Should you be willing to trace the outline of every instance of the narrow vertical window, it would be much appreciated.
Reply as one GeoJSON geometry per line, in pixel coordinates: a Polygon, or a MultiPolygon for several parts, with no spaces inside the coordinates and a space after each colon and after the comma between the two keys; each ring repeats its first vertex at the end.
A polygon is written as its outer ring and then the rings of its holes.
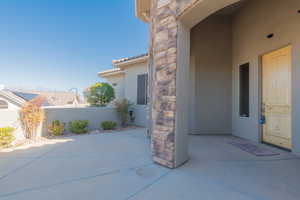
{"type": "Polygon", "coordinates": [[[148,94],[147,90],[148,86],[148,75],[146,74],[141,74],[143,75],[138,75],[137,80],[137,104],[140,105],[146,105],[147,103],[148,94]]]}
{"type": "Polygon", "coordinates": [[[240,65],[239,69],[240,75],[240,81],[239,85],[240,93],[239,101],[240,107],[240,113],[239,113],[241,117],[249,117],[249,79],[249,63],[245,63],[247,64],[240,65]]]}

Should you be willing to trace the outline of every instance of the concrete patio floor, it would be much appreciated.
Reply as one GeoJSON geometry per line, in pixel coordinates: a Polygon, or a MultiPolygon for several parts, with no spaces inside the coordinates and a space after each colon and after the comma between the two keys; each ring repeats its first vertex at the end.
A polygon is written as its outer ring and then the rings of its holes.
{"type": "Polygon", "coordinates": [[[190,162],[178,169],[172,170],[153,164],[151,160],[149,144],[145,129],[138,129],[123,132],[98,135],[89,135],[72,137],[73,141],[67,143],[63,143],[8,153],[0,153],[0,199],[45,200],[86,200],[132,200],[194,200],[198,199],[209,200],[251,200],[300,200],[300,158],[289,153],[269,146],[273,151],[280,152],[280,156],[266,157],[257,157],[242,151],[228,144],[232,137],[218,136],[190,136],[190,162]]]}

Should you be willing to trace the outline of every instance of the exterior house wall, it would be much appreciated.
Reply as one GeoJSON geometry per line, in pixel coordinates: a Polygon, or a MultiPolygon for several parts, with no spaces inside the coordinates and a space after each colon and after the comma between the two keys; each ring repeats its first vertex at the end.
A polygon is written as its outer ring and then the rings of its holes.
{"type": "Polygon", "coordinates": [[[125,73],[124,81],[125,85],[125,97],[131,102],[135,104],[137,103],[137,76],[143,74],[148,74],[148,65],[146,61],[145,63],[141,63],[135,64],[128,66],[124,69],[125,73]]]}
{"type": "Polygon", "coordinates": [[[191,60],[191,65],[192,71],[190,81],[191,79],[191,84],[190,88],[191,92],[190,99],[189,123],[190,128],[189,132],[193,134],[231,134],[232,132],[231,126],[232,122],[231,118],[232,110],[232,56],[231,52],[232,46],[231,34],[232,35],[231,17],[224,15],[216,15],[208,18],[194,27],[191,31],[191,60]]]}
{"type": "Polygon", "coordinates": [[[125,89],[124,74],[120,75],[110,76],[105,79],[113,86],[115,93],[116,99],[120,99],[125,97],[125,89]],[[117,84],[116,85],[116,86],[113,85],[117,84]]]}
{"type": "Polygon", "coordinates": [[[293,138],[292,136],[293,146],[292,151],[296,153],[300,153],[300,125],[296,122],[300,117],[300,87],[299,88],[300,76],[300,40],[299,36],[300,32],[300,28],[299,24],[300,16],[297,12],[300,6],[300,2],[297,0],[281,1],[283,0],[272,0],[272,7],[269,0],[249,0],[246,4],[233,18],[233,56],[234,76],[233,87],[234,85],[233,129],[233,134],[245,138],[256,141],[260,141],[260,126],[258,122],[260,115],[260,99],[261,65],[260,63],[262,54],[275,50],[290,44],[292,45],[292,106],[293,110],[292,115],[292,128],[293,138]],[[239,83],[238,66],[250,62],[250,118],[240,118],[238,114],[239,83]],[[274,37],[268,40],[266,36],[271,33],[274,33],[274,37]]]}
{"type": "Polygon", "coordinates": [[[144,63],[140,63],[129,66],[124,69],[125,73],[125,81],[124,79],[125,87],[125,96],[128,100],[134,104],[133,109],[135,115],[135,119],[134,124],[138,126],[148,127],[148,105],[137,105],[137,79],[138,75],[147,74],[148,74],[148,64],[149,63],[145,62],[144,63]]]}
{"type": "MultiPolygon", "coordinates": [[[[181,97],[176,99],[175,126],[175,136],[174,140],[175,144],[173,159],[174,159],[173,164],[174,166],[178,166],[186,162],[188,157],[188,137],[187,137],[189,130],[188,118],[189,116],[188,110],[190,91],[189,87],[190,79],[190,67],[184,67],[189,65],[189,59],[183,59],[186,57],[190,58],[190,43],[185,41],[190,41],[190,32],[180,23],[178,26],[178,34],[182,39],[177,41],[177,48],[178,56],[176,60],[178,66],[176,74],[176,89],[172,87],[172,90],[176,91],[176,97],[181,97]]],[[[168,117],[173,117],[173,112],[168,113],[164,113],[168,117]]]]}
{"type": "MultiPolygon", "coordinates": [[[[180,76],[189,65],[190,60],[189,49],[181,46],[187,46],[190,42],[188,36],[190,29],[209,16],[219,10],[234,3],[239,2],[238,0],[151,0],[150,14],[149,18],[151,37],[149,56],[151,60],[152,94],[151,121],[152,148],[154,161],[162,165],[172,168],[179,166],[189,158],[179,159],[181,152],[186,152],[187,146],[181,145],[180,140],[186,145],[184,129],[176,130],[182,126],[186,127],[187,120],[178,113],[188,112],[183,104],[185,98],[181,93],[183,86],[179,86],[182,81],[180,76]],[[188,44],[184,45],[184,41],[188,44]]],[[[267,33],[279,31],[283,34],[277,38],[282,42],[275,42],[269,45],[274,47],[266,51],[278,48],[283,45],[293,42],[293,62],[295,64],[298,40],[294,37],[291,42],[288,38],[299,32],[295,32],[288,31],[292,26],[289,26],[295,22],[294,19],[290,20],[287,15],[294,18],[299,17],[297,10],[299,7],[297,0],[281,1],[282,10],[273,9],[274,2],[280,1],[272,1],[272,5],[265,9],[252,10],[247,16],[242,17],[244,22],[248,21],[249,24],[240,25],[239,31],[233,33],[233,37],[240,34],[240,39],[237,37],[233,43],[234,49],[233,64],[236,68],[240,64],[248,61],[249,57],[251,63],[258,66],[259,59],[251,61],[251,54],[245,55],[240,50],[247,49],[244,53],[255,50],[253,38],[261,37],[261,45],[265,44],[264,37],[267,33]],[[286,23],[278,24],[282,19],[278,18],[278,15],[282,15],[286,23]],[[260,14],[255,18],[250,15],[256,12],[260,14]],[[262,22],[273,19],[267,26],[262,22]],[[288,4],[293,5],[293,10],[287,9],[288,4]],[[246,45],[246,40],[240,40],[246,36],[249,37],[246,45]],[[237,48],[237,41],[241,47],[237,48]],[[257,33],[263,33],[260,37],[257,33]],[[285,28],[289,29],[284,33],[285,28]],[[269,30],[265,29],[269,26],[269,30]]],[[[259,130],[258,119],[258,114],[253,114],[254,109],[259,114],[258,101],[258,96],[252,96],[251,103],[251,111],[252,117],[249,119],[237,119],[233,116],[233,132],[237,135],[250,135],[250,130],[259,130]],[[249,133],[243,134],[242,127],[249,130],[249,133]]],[[[237,108],[236,99],[237,88],[236,69],[234,73],[234,105],[233,111],[235,116],[237,108]]],[[[258,76],[251,78],[251,95],[255,89],[258,93],[258,76]]],[[[297,101],[300,94],[299,87],[293,84],[293,102],[297,101]]],[[[293,119],[299,118],[300,110],[297,105],[294,105],[293,119]]],[[[297,80],[296,74],[299,70],[293,67],[293,83],[297,80]]],[[[270,1],[266,0],[262,1],[251,0],[248,2],[263,2],[263,4],[270,4],[270,1]]],[[[251,66],[251,74],[258,73],[258,68],[251,66]]],[[[257,49],[255,57],[265,52],[263,49],[257,49]]],[[[296,123],[293,123],[293,131],[298,130],[296,123]]],[[[296,31],[299,26],[293,24],[296,31]]]]}
{"type": "Polygon", "coordinates": [[[134,116],[135,114],[135,119],[133,124],[137,126],[146,127],[150,126],[149,125],[149,110],[148,106],[144,106],[136,105],[133,107],[134,116]]]}
{"type": "Polygon", "coordinates": [[[133,124],[138,126],[147,127],[149,126],[149,116],[148,111],[149,113],[148,105],[137,105],[137,79],[138,75],[147,74],[148,74],[148,62],[143,62],[141,63],[131,64],[127,66],[125,66],[122,70],[125,72],[121,75],[116,75],[106,76],[105,79],[111,84],[117,83],[117,87],[114,87],[116,94],[116,99],[120,99],[125,98],[129,100],[130,102],[134,104],[133,107],[134,114],[135,116],[135,120],[133,124]]]}

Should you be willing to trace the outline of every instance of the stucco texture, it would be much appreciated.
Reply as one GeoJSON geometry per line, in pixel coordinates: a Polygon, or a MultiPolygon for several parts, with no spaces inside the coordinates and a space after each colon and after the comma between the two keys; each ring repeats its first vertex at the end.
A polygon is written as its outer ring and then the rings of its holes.
{"type": "Polygon", "coordinates": [[[212,16],[200,23],[191,30],[191,63],[190,61],[191,74],[190,79],[191,83],[190,90],[191,90],[190,97],[191,102],[189,115],[190,131],[191,134],[231,134],[232,132],[231,126],[232,122],[232,71],[232,52],[231,54],[232,45],[231,16],[212,16]]]}
{"type": "Polygon", "coordinates": [[[89,124],[89,130],[92,130],[101,129],[101,126],[100,126],[103,121],[112,121],[117,122],[120,127],[120,119],[115,109],[113,108],[106,107],[102,108],[94,107],[87,107],[85,108],[48,108],[44,109],[46,117],[42,127],[42,131],[41,135],[44,136],[48,134],[47,128],[51,123],[54,120],[60,120],[60,121],[65,123],[66,124],[66,128],[68,128],[68,124],[70,121],[77,120],[88,120],[89,124]]]}

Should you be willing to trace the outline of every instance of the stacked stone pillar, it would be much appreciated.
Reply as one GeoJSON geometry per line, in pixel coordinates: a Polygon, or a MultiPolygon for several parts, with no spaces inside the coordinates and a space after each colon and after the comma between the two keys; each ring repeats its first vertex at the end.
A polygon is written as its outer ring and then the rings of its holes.
{"type": "Polygon", "coordinates": [[[176,124],[176,82],[177,60],[178,20],[177,22],[177,17],[186,5],[190,4],[191,0],[152,0],[151,5],[150,17],[151,41],[149,53],[152,60],[151,72],[152,82],[151,95],[152,105],[151,116],[152,120],[151,129],[153,160],[157,163],[170,168],[176,168],[176,162],[175,130],[176,124]]]}

